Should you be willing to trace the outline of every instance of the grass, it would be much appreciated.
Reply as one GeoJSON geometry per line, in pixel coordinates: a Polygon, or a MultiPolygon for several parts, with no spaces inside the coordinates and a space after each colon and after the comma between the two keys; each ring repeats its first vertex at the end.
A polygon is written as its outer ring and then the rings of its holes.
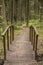
{"type": "Polygon", "coordinates": [[[17,34],[18,35],[23,31],[21,30],[15,30],[14,34],[16,38],[17,34]]]}

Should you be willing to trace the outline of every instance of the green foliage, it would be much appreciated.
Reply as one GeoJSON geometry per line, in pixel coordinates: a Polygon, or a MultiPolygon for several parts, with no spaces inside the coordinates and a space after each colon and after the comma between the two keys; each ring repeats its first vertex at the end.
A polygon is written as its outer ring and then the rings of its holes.
{"type": "Polygon", "coordinates": [[[2,39],[1,35],[2,31],[2,28],[0,26],[0,41],[2,39]]]}
{"type": "Polygon", "coordinates": [[[15,37],[21,33],[22,31],[23,30],[19,29],[14,31],[15,37]]]}
{"type": "Polygon", "coordinates": [[[42,25],[40,23],[42,22],[39,22],[38,18],[37,20],[33,19],[29,21],[29,26],[33,25],[37,26],[35,27],[42,25]]]}
{"type": "Polygon", "coordinates": [[[3,19],[2,15],[1,17],[0,15],[0,23],[2,23],[3,19]]]}

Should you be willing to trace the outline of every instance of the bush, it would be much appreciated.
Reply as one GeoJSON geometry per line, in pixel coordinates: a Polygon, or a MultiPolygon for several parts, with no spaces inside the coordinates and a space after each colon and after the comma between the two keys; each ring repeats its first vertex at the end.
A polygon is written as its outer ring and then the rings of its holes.
{"type": "Polygon", "coordinates": [[[3,19],[2,15],[1,17],[0,15],[0,23],[2,23],[3,19]]]}

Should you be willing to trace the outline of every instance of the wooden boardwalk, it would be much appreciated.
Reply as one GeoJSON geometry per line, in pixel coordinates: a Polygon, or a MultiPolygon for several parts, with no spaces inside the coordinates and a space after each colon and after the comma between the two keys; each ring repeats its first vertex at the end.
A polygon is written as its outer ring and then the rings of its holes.
{"type": "Polygon", "coordinates": [[[5,65],[37,65],[37,62],[35,61],[35,57],[33,49],[31,44],[29,40],[29,33],[27,29],[23,29],[23,31],[19,36],[18,35],[16,39],[15,37],[15,39],[11,45],[10,44],[10,49],[11,50],[7,51],[7,58],[4,64],[5,65]]]}

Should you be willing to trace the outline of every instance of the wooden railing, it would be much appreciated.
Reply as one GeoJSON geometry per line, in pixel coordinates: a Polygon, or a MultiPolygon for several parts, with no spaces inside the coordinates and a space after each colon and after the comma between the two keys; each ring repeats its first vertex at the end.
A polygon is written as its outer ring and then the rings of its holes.
{"type": "Polygon", "coordinates": [[[33,46],[33,50],[35,51],[35,59],[37,59],[37,50],[38,38],[39,34],[38,36],[38,32],[35,26],[30,26],[30,31],[29,36],[30,34],[29,38],[33,46]]]}
{"type": "Polygon", "coordinates": [[[2,34],[3,39],[3,43],[4,53],[4,60],[6,60],[6,40],[7,42],[7,48],[9,51],[9,46],[12,42],[14,39],[14,26],[13,25],[9,25],[4,31],[2,34]]]}

